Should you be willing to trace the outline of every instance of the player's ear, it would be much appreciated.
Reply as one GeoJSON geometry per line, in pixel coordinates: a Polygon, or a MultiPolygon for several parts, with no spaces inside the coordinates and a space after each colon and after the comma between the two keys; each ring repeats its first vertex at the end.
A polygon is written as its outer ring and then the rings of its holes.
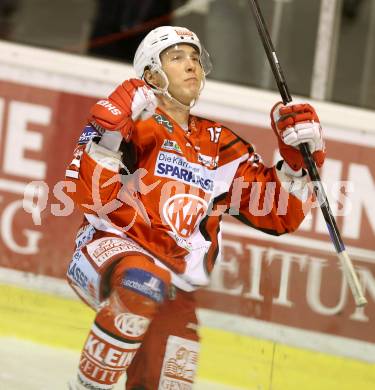
{"type": "Polygon", "coordinates": [[[144,80],[150,85],[156,87],[160,87],[160,76],[157,72],[153,72],[149,69],[146,69],[144,73],[144,80]]]}

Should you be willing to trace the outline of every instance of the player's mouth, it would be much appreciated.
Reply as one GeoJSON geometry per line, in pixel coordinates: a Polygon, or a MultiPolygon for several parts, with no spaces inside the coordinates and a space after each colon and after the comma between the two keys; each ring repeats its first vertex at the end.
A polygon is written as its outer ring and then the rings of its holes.
{"type": "Polygon", "coordinates": [[[185,82],[196,82],[199,80],[195,77],[190,77],[186,79],[185,78],[185,82]]]}

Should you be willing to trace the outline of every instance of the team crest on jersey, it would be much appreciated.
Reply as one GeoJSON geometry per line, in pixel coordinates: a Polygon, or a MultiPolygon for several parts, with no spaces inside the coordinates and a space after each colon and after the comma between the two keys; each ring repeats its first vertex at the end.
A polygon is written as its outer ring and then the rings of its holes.
{"type": "MultiPolygon", "coordinates": [[[[176,194],[167,200],[163,207],[163,216],[168,225],[170,226],[175,236],[180,239],[185,240],[189,238],[206,214],[208,207],[207,201],[195,195],[189,194],[176,194]]],[[[178,244],[180,242],[176,240],[178,244]]]]}
{"type": "Polygon", "coordinates": [[[180,147],[177,142],[172,140],[166,139],[165,139],[162,146],[162,149],[170,151],[173,151],[181,154],[183,153],[180,147]]]}
{"type": "Polygon", "coordinates": [[[135,337],[139,337],[145,333],[149,325],[150,321],[148,318],[130,313],[121,313],[116,316],[114,322],[115,326],[120,332],[126,336],[135,337]]]}
{"type": "Polygon", "coordinates": [[[159,114],[157,114],[153,115],[153,117],[158,124],[162,125],[166,128],[169,133],[173,133],[173,125],[168,119],[163,116],[159,114]]]}

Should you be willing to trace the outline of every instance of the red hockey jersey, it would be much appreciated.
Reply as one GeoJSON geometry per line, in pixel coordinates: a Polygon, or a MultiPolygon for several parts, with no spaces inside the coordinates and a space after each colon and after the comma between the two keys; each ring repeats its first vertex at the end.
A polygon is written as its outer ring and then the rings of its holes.
{"type": "Polygon", "coordinates": [[[269,168],[263,165],[251,145],[243,140],[230,130],[219,123],[191,115],[187,131],[159,109],[149,120],[137,122],[132,137],[133,152],[130,156],[132,160],[132,168],[124,167],[117,173],[101,160],[95,159],[88,150],[93,135],[97,134],[93,127],[87,126],[78,143],[73,160],[67,171],[66,180],[76,183],[76,191],[69,194],[77,205],[84,211],[86,218],[97,230],[131,238],[173,272],[174,276],[193,288],[207,284],[215,262],[220,257],[221,223],[223,213],[228,213],[251,227],[273,235],[279,235],[294,231],[303,220],[306,207],[299,198],[287,192],[281,184],[276,166],[269,168]]]}

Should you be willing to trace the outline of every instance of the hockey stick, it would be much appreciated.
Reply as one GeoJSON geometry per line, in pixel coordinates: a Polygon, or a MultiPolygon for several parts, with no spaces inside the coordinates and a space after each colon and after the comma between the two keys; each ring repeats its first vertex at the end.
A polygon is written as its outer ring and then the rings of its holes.
{"type": "MultiPolygon", "coordinates": [[[[322,212],[332,241],[334,245],[344,273],[353,295],[356,306],[364,306],[367,302],[356,274],[351,259],[347,253],[331,209],[317,169],[307,144],[305,143],[299,146],[302,155],[313,185],[314,192],[317,197],[322,212]]],[[[257,0],[249,0],[250,7],[254,16],[259,33],[275,79],[284,104],[291,102],[292,98],[290,94],[279,62],[260,9],[257,0]]]]}

